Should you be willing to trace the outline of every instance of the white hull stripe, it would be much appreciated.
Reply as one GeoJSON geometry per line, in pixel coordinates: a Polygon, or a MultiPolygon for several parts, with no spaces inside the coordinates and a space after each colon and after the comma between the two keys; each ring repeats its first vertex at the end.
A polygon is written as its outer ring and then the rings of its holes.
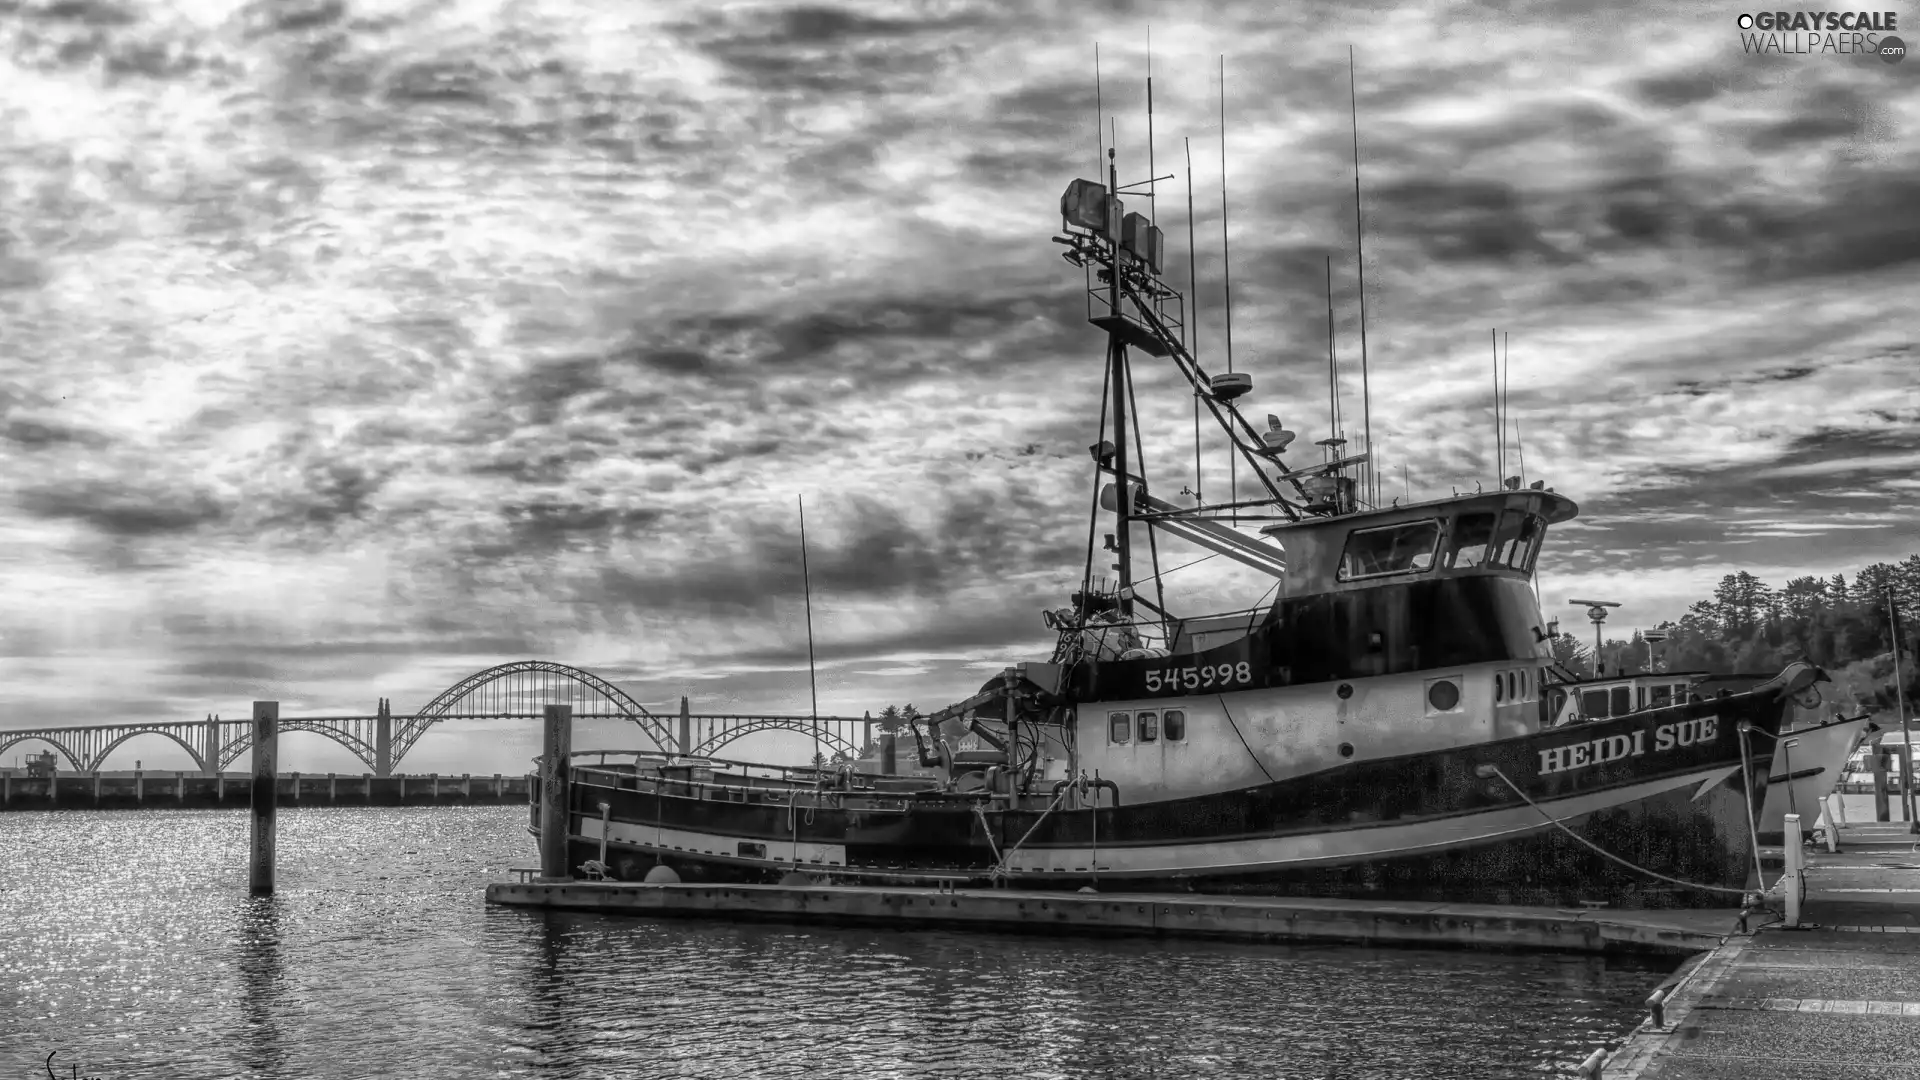
{"type": "MultiPolygon", "coordinates": [[[[776,865],[802,864],[828,866],[845,866],[847,854],[843,845],[747,838],[614,821],[608,824],[607,839],[611,843],[697,855],[723,857],[737,862],[776,865]],[[747,845],[747,855],[742,852],[742,844],[747,845]],[[749,854],[757,849],[765,854],[749,854]]],[[[601,834],[601,820],[595,815],[581,819],[579,836],[590,842],[598,842],[601,834]]]]}
{"type": "MultiPolygon", "coordinates": [[[[1378,825],[1363,829],[1220,842],[1099,849],[1099,864],[1094,867],[1092,848],[1055,848],[1013,852],[1009,867],[1016,872],[1046,873],[1088,871],[1125,876],[1210,873],[1246,873],[1272,869],[1290,869],[1418,855],[1478,842],[1518,836],[1551,827],[1538,809],[1523,805],[1399,825],[1378,825]]],[[[1700,784],[1724,771],[1718,767],[1540,804],[1558,820],[1566,820],[1700,784]]]]}

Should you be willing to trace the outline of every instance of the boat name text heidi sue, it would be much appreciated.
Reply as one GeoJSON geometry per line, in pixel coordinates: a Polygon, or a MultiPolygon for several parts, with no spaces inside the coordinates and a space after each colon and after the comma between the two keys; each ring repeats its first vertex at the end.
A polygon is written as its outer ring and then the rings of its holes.
{"type": "MultiPolygon", "coordinates": [[[[1542,775],[1573,770],[1611,761],[1640,756],[1648,752],[1647,741],[1648,729],[1539,751],[1541,761],[1538,772],[1542,775]]],[[[1705,716],[1662,725],[1652,729],[1653,739],[1652,750],[1657,753],[1714,740],[1718,734],[1717,716],[1705,716]]]]}

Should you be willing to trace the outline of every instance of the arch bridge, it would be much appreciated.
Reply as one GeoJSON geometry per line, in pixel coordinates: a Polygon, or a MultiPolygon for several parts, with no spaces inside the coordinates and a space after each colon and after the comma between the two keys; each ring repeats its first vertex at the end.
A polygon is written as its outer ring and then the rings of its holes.
{"type": "MultiPolygon", "coordinates": [[[[653,714],[615,685],[586,670],[551,661],[519,661],[490,667],[458,681],[412,715],[394,716],[389,700],[381,699],[373,715],[281,717],[279,730],[318,733],[345,747],[377,775],[386,776],[434,725],[453,719],[542,719],[546,705],[568,705],[575,719],[611,719],[632,722],[659,751],[710,757],[737,739],[758,732],[783,730],[818,736],[821,754],[837,760],[856,758],[871,741],[873,720],[864,718],[692,713],[685,697],[677,717],[653,714]]],[[[155,734],[170,738],[186,750],[202,773],[222,771],[252,747],[252,725],[249,719],[226,720],[212,714],[202,721],[173,721],[0,730],[0,752],[30,739],[49,743],[72,771],[95,772],[116,748],[136,735],[155,734]]]]}

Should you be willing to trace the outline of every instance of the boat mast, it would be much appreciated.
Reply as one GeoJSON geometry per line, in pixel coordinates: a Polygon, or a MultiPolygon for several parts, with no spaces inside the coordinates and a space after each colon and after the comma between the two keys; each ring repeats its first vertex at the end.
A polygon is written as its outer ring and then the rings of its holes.
{"type": "MultiPolygon", "coordinates": [[[[1119,333],[1109,330],[1109,362],[1115,453],[1113,465],[1117,478],[1115,511],[1119,610],[1123,617],[1132,618],[1129,504],[1131,495],[1126,412],[1127,361],[1125,344],[1119,333]]],[[[1121,312],[1121,263],[1119,230],[1114,228],[1108,238],[1109,311],[1121,312]]],[[[1119,200],[1115,148],[1107,147],[1108,199],[1119,200]]]]}

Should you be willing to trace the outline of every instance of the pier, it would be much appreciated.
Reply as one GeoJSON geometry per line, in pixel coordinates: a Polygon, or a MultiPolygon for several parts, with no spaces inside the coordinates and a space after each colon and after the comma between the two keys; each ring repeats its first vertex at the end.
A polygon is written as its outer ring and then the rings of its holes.
{"type": "MultiPolygon", "coordinates": [[[[174,771],[141,771],[61,773],[51,777],[25,775],[25,769],[0,769],[0,810],[107,809],[245,809],[250,805],[252,778],[251,772],[225,772],[215,775],[174,771]]],[[[275,806],[373,806],[494,805],[529,801],[532,777],[528,775],[392,775],[277,772],[275,806]]]]}
{"type": "Polygon", "coordinates": [[[1776,922],[1731,935],[1686,971],[1626,1044],[1588,1075],[1606,1080],[1806,1080],[1811,1077],[1902,1077],[1920,1075],[1920,853],[1906,823],[1841,826],[1839,852],[1810,851],[1798,930],[1776,922]]]}

